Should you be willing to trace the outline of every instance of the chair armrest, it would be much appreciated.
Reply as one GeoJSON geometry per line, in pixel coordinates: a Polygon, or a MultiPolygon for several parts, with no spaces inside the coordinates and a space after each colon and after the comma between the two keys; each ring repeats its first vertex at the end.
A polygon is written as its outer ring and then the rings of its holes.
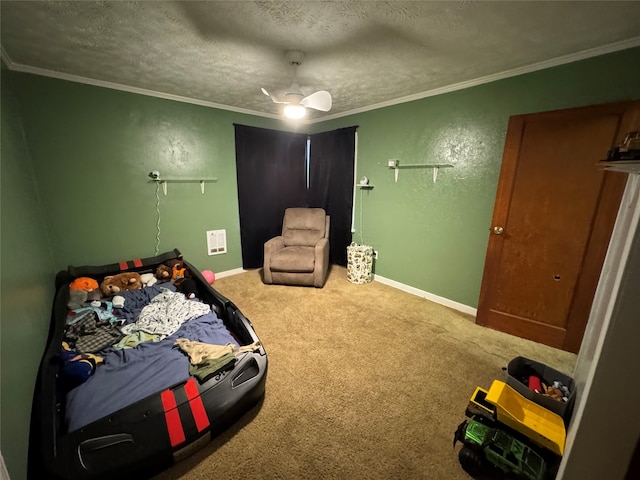
{"type": "Polygon", "coordinates": [[[268,240],[264,245],[265,257],[267,253],[271,254],[283,248],[284,248],[284,236],[277,236],[268,240]]]}
{"type": "Polygon", "coordinates": [[[315,246],[315,258],[314,281],[314,286],[321,288],[324,284],[328,270],[329,262],[329,238],[321,238],[315,246]]]}
{"type": "Polygon", "coordinates": [[[273,283],[270,267],[271,256],[284,247],[284,240],[283,236],[277,236],[268,240],[264,245],[263,272],[263,279],[264,283],[269,284],[273,283]]]}

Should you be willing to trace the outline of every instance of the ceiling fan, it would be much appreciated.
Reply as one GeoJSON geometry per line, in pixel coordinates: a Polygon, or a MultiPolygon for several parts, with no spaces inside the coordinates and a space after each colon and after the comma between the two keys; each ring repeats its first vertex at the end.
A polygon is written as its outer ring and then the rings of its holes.
{"type": "Polygon", "coordinates": [[[285,104],[284,111],[284,115],[289,118],[296,119],[303,118],[306,114],[306,108],[309,108],[325,112],[330,110],[332,105],[332,98],[329,92],[324,90],[317,91],[308,96],[304,96],[297,82],[297,67],[303,63],[304,59],[304,54],[300,51],[289,51],[285,53],[286,60],[292,65],[294,70],[293,81],[291,85],[282,95],[278,96],[268,92],[265,88],[261,89],[264,94],[272,99],[274,103],[285,104]]]}

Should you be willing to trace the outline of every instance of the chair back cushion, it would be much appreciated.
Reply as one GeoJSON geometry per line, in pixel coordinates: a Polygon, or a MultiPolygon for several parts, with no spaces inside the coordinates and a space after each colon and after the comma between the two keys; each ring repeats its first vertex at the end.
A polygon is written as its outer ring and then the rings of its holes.
{"type": "Polygon", "coordinates": [[[283,237],[285,246],[314,246],[321,238],[325,237],[325,220],[326,214],[323,208],[287,208],[285,212],[283,223],[283,237]]]}

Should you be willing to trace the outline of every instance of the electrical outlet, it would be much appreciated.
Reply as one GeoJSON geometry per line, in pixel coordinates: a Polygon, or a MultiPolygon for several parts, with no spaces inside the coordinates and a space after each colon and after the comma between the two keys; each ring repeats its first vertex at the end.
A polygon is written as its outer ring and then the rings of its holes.
{"type": "Polygon", "coordinates": [[[376,261],[379,257],[377,249],[376,251],[375,249],[373,253],[374,254],[373,256],[375,260],[376,258],[376,261]]]}
{"type": "Polygon", "coordinates": [[[397,167],[398,163],[398,160],[388,160],[388,167],[393,168],[397,167]]]}

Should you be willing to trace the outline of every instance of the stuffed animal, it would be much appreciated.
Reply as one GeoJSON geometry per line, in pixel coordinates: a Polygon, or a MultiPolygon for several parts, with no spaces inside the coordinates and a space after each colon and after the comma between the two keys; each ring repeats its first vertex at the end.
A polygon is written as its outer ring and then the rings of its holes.
{"type": "Polygon", "coordinates": [[[100,289],[105,296],[111,296],[123,291],[141,289],[143,285],[139,274],[135,272],[125,272],[115,275],[105,277],[100,285],[100,289]]]}
{"type": "Polygon", "coordinates": [[[90,354],[81,354],[71,348],[67,342],[62,342],[60,357],[63,363],[61,372],[64,385],[69,390],[83,383],[94,373],[97,366],[105,361],[101,356],[90,354]]]}
{"type": "Polygon", "coordinates": [[[87,301],[91,302],[92,301],[100,301],[102,298],[102,293],[100,289],[101,288],[97,288],[93,290],[92,290],[87,293],[87,301]]]}
{"type": "Polygon", "coordinates": [[[141,279],[141,283],[142,282],[144,287],[148,287],[153,286],[156,282],[157,284],[157,279],[154,275],[153,273],[145,273],[140,275],[141,279]]]}
{"type": "Polygon", "coordinates": [[[87,303],[93,301],[99,301],[102,297],[98,282],[90,277],[78,277],[69,284],[69,298],[67,306],[70,310],[81,308],[87,303]]]}
{"type": "Polygon", "coordinates": [[[178,259],[173,259],[168,261],[164,264],[159,265],[156,270],[156,278],[163,281],[167,281],[171,280],[174,281],[181,278],[191,278],[191,273],[186,267],[183,261],[178,259]]]}
{"type": "Polygon", "coordinates": [[[88,292],[84,290],[76,289],[69,291],[69,298],[67,303],[67,307],[71,310],[82,308],[88,300],[88,292]]]}
{"type": "Polygon", "coordinates": [[[174,282],[178,291],[184,294],[187,299],[192,299],[196,298],[197,294],[197,286],[196,281],[192,278],[179,278],[174,282]]]}
{"type": "Polygon", "coordinates": [[[562,391],[558,388],[554,387],[547,387],[546,391],[545,391],[544,395],[552,398],[558,401],[562,401],[564,395],[562,391]]]}
{"type": "Polygon", "coordinates": [[[92,278],[86,277],[78,277],[69,284],[69,290],[82,290],[88,292],[99,288],[98,282],[92,278]]]}
{"type": "Polygon", "coordinates": [[[163,281],[167,281],[171,280],[172,274],[173,273],[171,268],[166,265],[162,264],[156,268],[155,277],[159,280],[163,281]]]}
{"type": "Polygon", "coordinates": [[[171,280],[176,280],[182,278],[190,278],[191,276],[190,272],[186,267],[183,261],[178,259],[173,259],[166,262],[166,263],[169,268],[171,268],[172,272],[171,280]]]}
{"type": "Polygon", "coordinates": [[[119,295],[117,295],[112,298],[112,304],[113,308],[124,308],[125,300],[125,298],[119,295]]]}
{"type": "Polygon", "coordinates": [[[87,302],[101,299],[102,295],[97,281],[88,277],[78,277],[69,284],[69,300],[67,305],[69,309],[74,309],[81,308],[87,302]]]}

